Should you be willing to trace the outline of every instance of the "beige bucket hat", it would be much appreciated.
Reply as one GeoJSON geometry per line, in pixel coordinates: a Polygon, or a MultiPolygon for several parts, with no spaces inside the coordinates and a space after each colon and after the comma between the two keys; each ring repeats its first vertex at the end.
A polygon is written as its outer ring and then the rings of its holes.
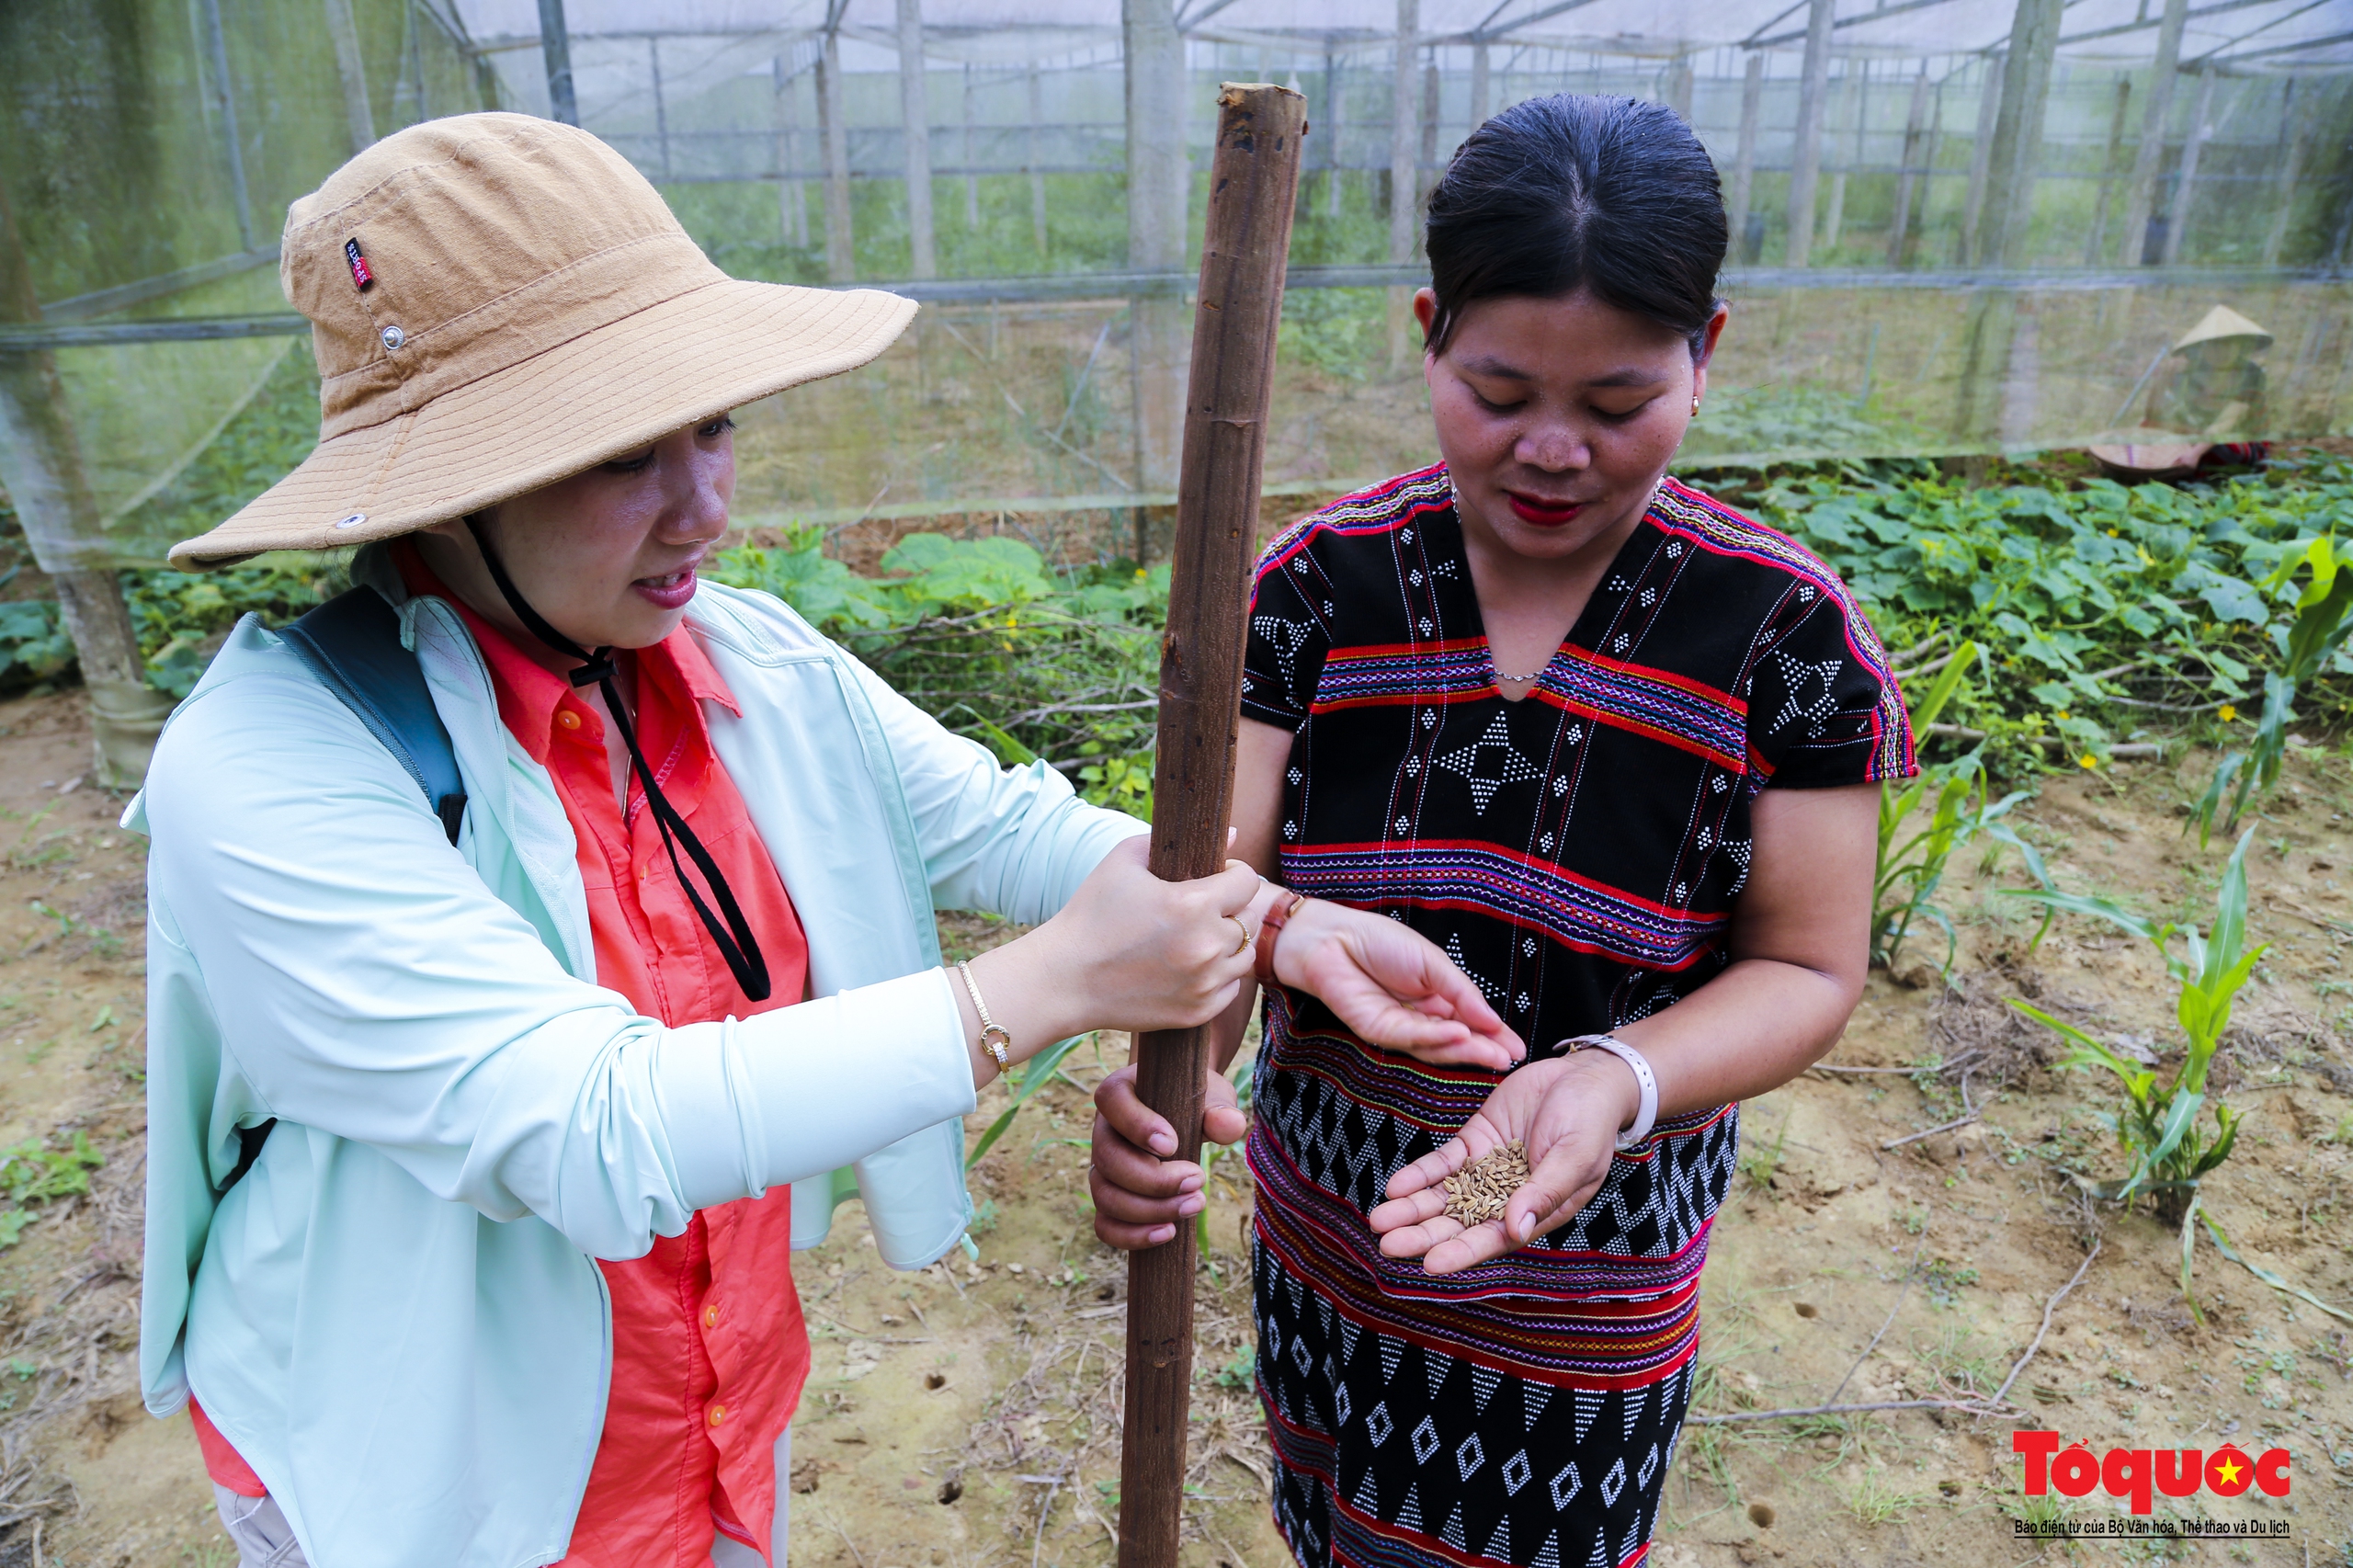
{"type": "Polygon", "coordinates": [[[645,177],[597,137],[573,127],[517,114],[482,113],[425,122],[377,142],[288,210],[280,271],[287,298],[311,321],[323,388],[321,444],[294,472],[210,532],[174,548],[172,564],[195,571],[278,549],[327,550],[393,538],[534,490],[760,397],[869,363],[897,337],[916,310],[915,301],[879,290],[829,290],[731,279],[705,257],[645,177]]]}
{"type": "Polygon", "coordinates": [[[2201,342],[2243,338],[2259,339],[2255,347],[2258,350],[2268,347],[2274,341],[2273,335],[2249,319],[2219,303],[2211,309],[2200,322],[2173,346],[2173,352],[2181,352],[2201,342]]]}

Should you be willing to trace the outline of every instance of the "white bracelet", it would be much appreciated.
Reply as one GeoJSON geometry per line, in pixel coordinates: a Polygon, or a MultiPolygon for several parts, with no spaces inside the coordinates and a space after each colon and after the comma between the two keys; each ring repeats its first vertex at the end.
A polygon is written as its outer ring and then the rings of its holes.
{"type": "Polygon", "coordinates": [[[1586,1035],[1562,1041],[1572,1052],[1583,1049],[1600,1049],[1618,1057],[1632,1070],[1638,1082],[1640,1096],[1638,1109],[1633,1122],[1617,1136],[1615,1146],[1618,1151],[1630,1150],[1648,1139],[1656,1118],[1658,1095],[1656,1079],[1646,1059],[1634,1048],[1608,1035],[1586,1035]]]}

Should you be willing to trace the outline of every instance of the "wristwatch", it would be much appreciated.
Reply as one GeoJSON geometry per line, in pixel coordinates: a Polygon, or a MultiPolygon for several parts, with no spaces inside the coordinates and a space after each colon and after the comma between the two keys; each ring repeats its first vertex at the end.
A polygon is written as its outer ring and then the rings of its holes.
{"type": "Polygon", "coordinates": [[[1657,1115],[1658,1087],[1650,1064],[1638,1050],[1607,1034],[1575,1037],[1561,1042],[1571,1052],[1586,1049],[1603,1050],[1625,1062],[1637,1077],[1640,1095],[1639,1107],[1633,1122],[1617,1135],[1615,1148],[1622,1152],[1638,1146],[1649,1137],[1657,1115]]]}

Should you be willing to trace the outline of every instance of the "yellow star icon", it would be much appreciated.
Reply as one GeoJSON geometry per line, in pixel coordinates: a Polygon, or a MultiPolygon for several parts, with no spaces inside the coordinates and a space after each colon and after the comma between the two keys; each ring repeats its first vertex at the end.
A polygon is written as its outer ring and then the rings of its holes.
{"type": "Polygon", "coordinates": [[[2224,1458],[2216,1469],[2223,1485],[2228,1486],[2235,1484],[2242,1467],[2234,1459],[2224,1458]]]}

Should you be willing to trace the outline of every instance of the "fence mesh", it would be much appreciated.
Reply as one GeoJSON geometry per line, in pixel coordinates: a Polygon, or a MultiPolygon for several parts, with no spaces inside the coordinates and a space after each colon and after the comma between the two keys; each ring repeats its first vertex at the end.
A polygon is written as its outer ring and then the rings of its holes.
{"type": "Polygon", "coordinates": [[[870,370],[788,393],[742,415],[740,517],[773,527],[994,511],[1149,552],[1137,521],[1170,498],[1190,258],[1216,82],[1285,81],[1309,96],[1312,114],[1267,480],[1278,494],[1322,494],[1434,457],[1402,296],[1419,278],[1417,206],[1454,146],[1488,113],[1563,89],[1664,100],[1689,118],[1722,169],[1735,241],[1724,289],[1734,311],[1685,464],[1986,453],[2135,440],[2272,438],[2353,434],[2353,285],[2344,268],[2353,202],[2353,0],[2190,6],[2184,0],[1453,0],[1054,1],[1018,7],[947,0],[17,0],[0,15],[0,477],[44,567],[152,564],[299,460],[316,414],[307,340],[277,292],[275,241],[286,207],[366,142],[429,117],[491,107],[576,117],[656,181],[692,235],[733,275],[809,284],[881,283],[927,301],[916,329],[870,370]],[[2256,328],[2175,352],[2221,305],[2256,328]]]}

